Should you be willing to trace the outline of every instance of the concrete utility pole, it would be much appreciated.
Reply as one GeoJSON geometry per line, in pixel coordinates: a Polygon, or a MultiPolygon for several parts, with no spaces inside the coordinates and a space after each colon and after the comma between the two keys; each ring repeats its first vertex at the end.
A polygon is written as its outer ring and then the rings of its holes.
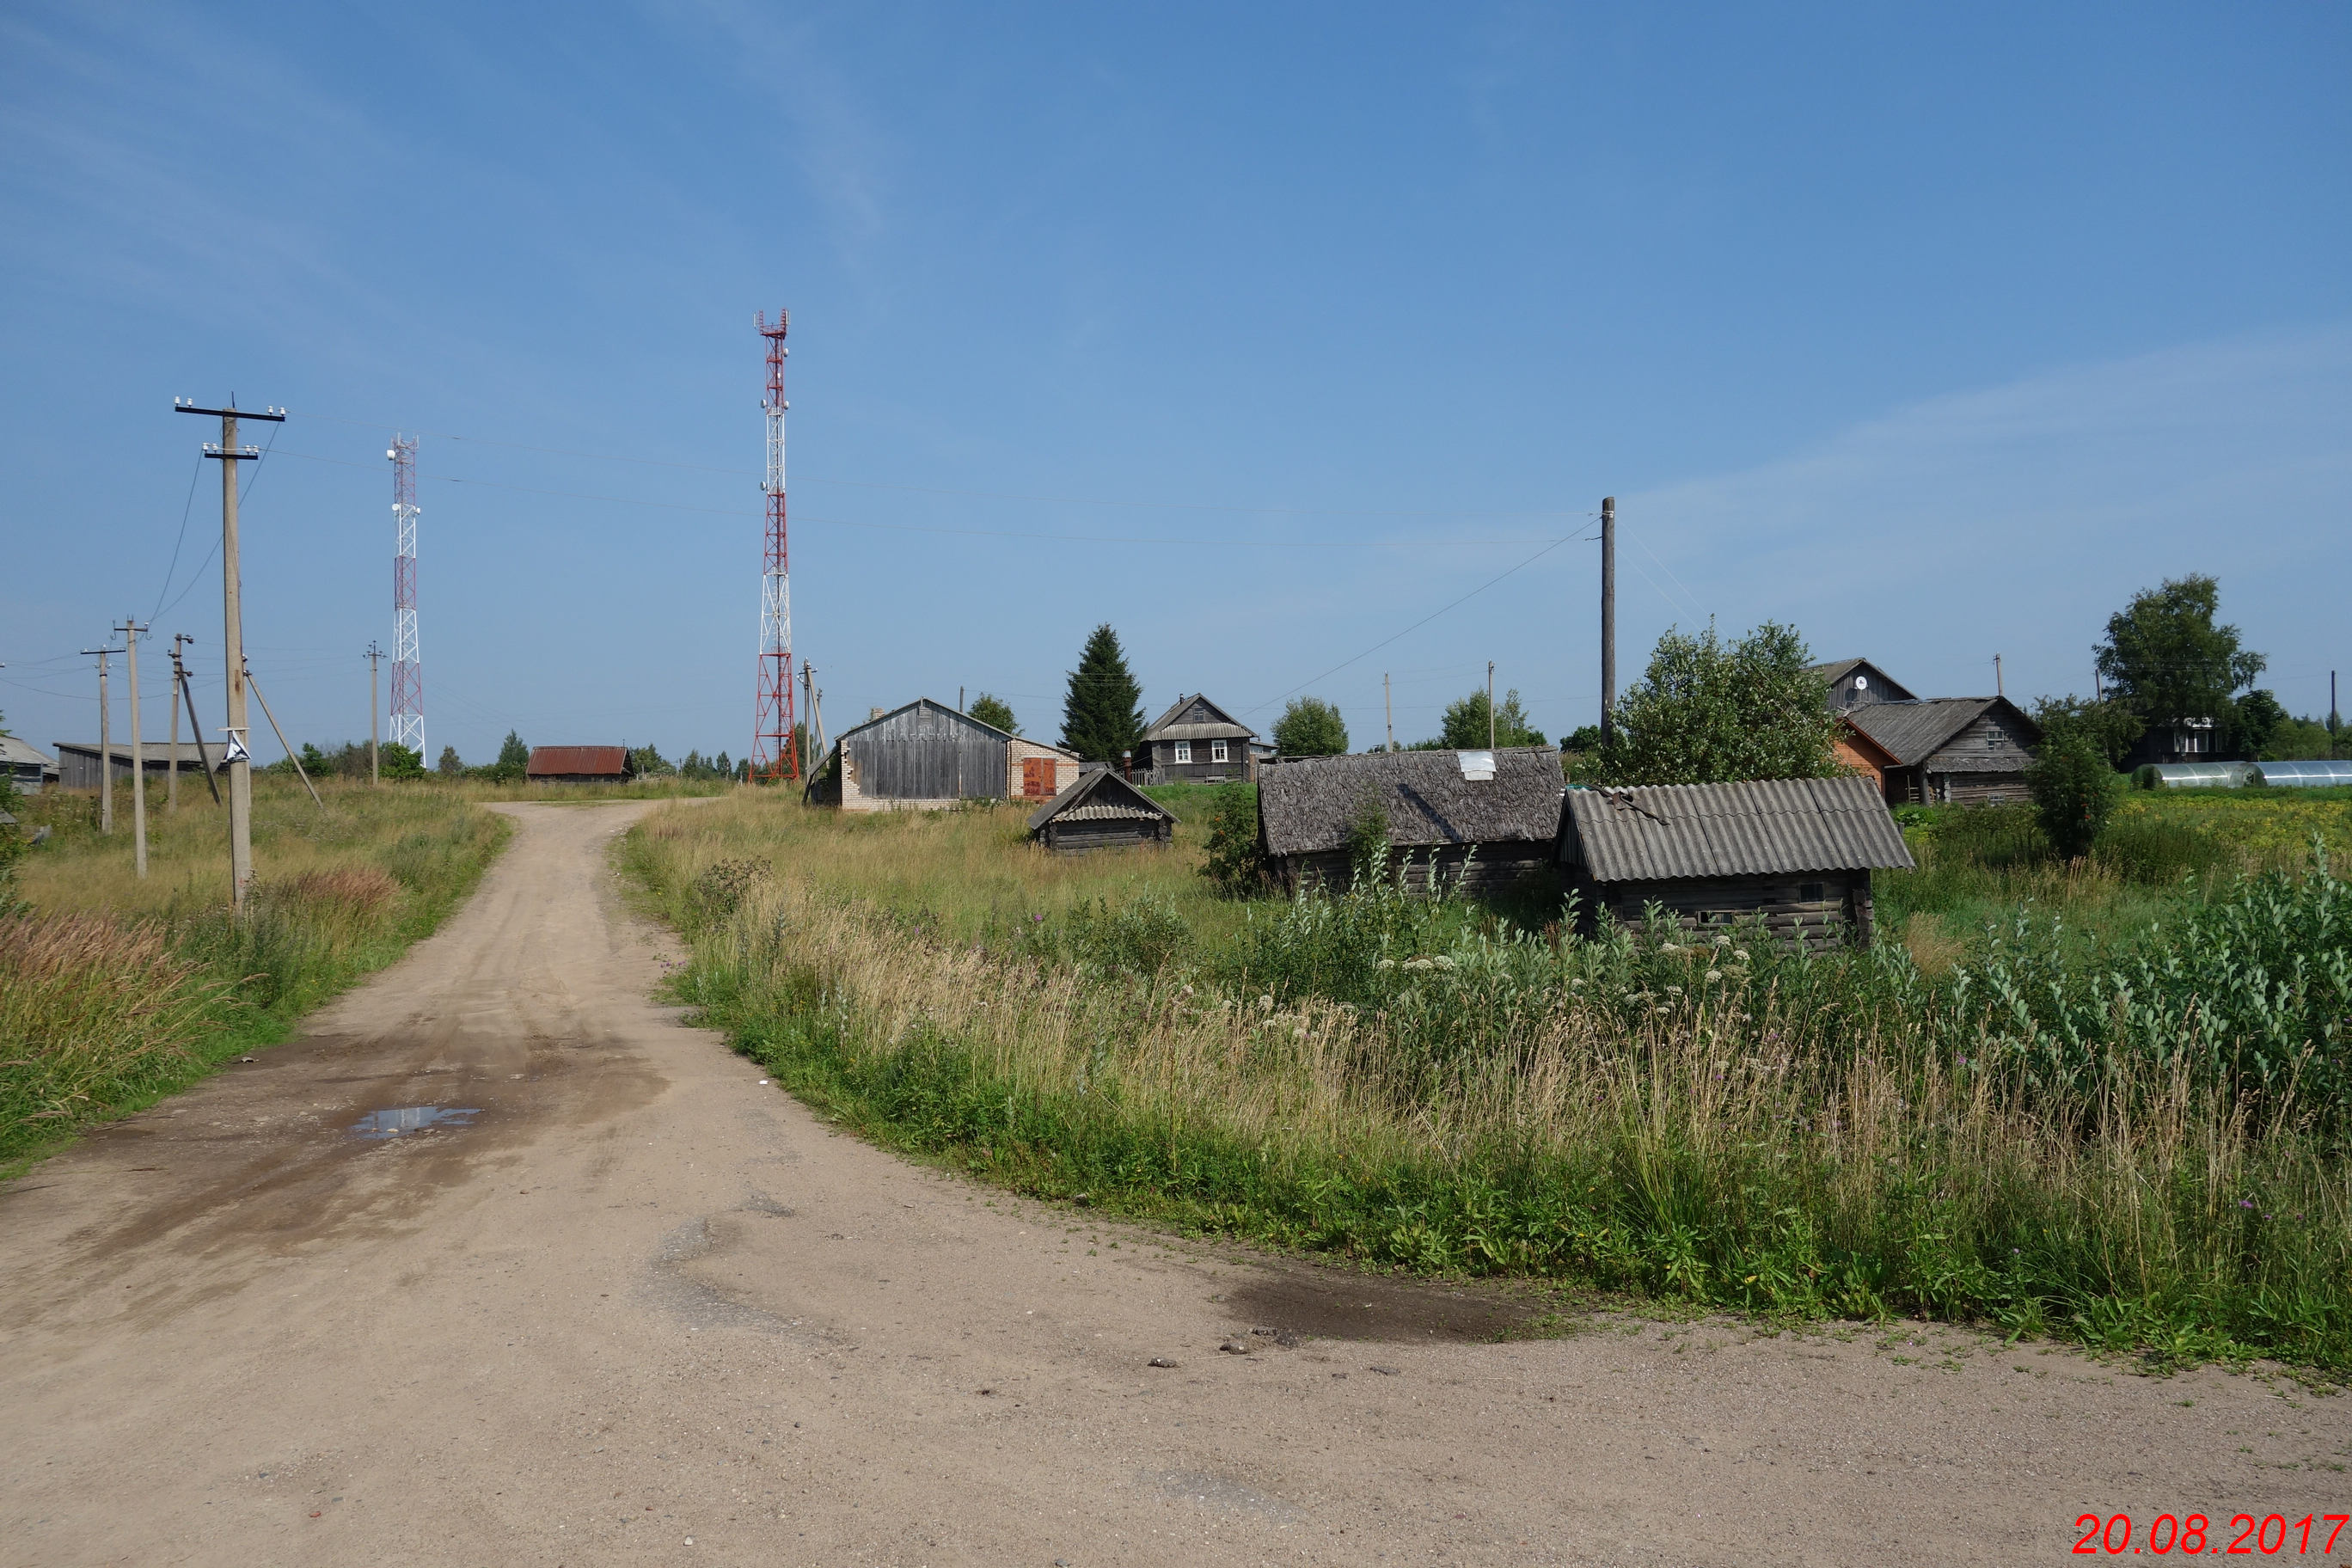
{"type": "Polygon", "coordinates": [[[1487,663],[1486,689],[1488,714],[1488,751],[1495,749],[1496,737],[1496,719],[1493,692],[1495,662],[1490,659],[1487,663]]]}
{"type": "Polygon", "coordinates": [[[226,686],[226,758],[229,774],[230,856],[232,906],[236,917],[244,917],[254,871],[251,839],[252,789],[247,699],[247,677],[242,639],[240,559],[237,531],[238,461],[259,458],[259,449],[236,442],[240,417],[281,424],[287,418],[283,409],[270,408],[257,414],[236,410],[233,402],[228,408],[200,408],[188,400],[174,400],[175,411],[220,418],[222,437],[217,445],[206,444],[203,456],[222,463],[224,623],[224,662],[226,686]]]}
{"type": "Polygon", "coordinates": [[[802,664],[802,682],[809,715],[806,727],[802,732],[803,742],[800,753],[801,777],[806,781],[813,777],[812,769],[820,763],[824,753],[824,732],[818,703],[819,695],[814,686],[816,668],[812,661],[802,664]]]}
{"type": "Polygon", "coordinates": [[[1993,658],[1996,674],[1996,687],[1997,696],[2005,697],[2002,671],[2002,658],[2000,654],[1996,653],[1993,658]]]}
{"type": "Polygon", "coordinates": [[[130,712],[131,784],[132,795],[136,875],[142,879],[148,875],[146,822],[137,653],[139,637],[148,627],[128,617],[117,629],[124,635],[127,652],[130,712]]]}
{"type": "Polygon", "coordinates": [[[102,647],[80,650],[85,656],[95,655],[99,659],[98,668],[100,712],[100,832],[110,837],[112,826],[112,789],[110,736],[110,706],[109,701],[107,658],[112,653],[124,650],[102,647]]]}
{"type": "Polygon", "coordinates": [[[1384,718],[1387,736],[1387,751],[1392,754],[1396,750],[1393,730],[1392,697],[1391,687],[1391,676],[1384,672],[1383,680],[1384,718]]]}
{"type": "Polygon", "coordinates": [[[1613,497],[1605,497],[1602,501],[1601,524],[1601,737],[1604,749],[1613,742],[1615,731],[1613,713],[1615,688],[1615,507],[1613,497]]]}
{"type": "Polygon", "coordinates": [[[373,639],[365,656],[371,664],[371,734],[370,753],[372,786],[380,785],[378,709],[379,693],[378,676],[382,650],[373,639]]]}

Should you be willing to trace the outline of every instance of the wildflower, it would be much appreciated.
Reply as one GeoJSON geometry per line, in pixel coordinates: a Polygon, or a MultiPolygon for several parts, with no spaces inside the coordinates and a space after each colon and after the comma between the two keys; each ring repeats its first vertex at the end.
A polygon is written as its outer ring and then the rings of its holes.
{"type": "Polygon", "coordinates": [[[1751,957],[1749,951],[1745,949],[1734,949],[1731,956],[1735,959],[1743,962],[1749,961],[1751,957]]]}
{"type": "Polygon", "coordinates": [[[1181,987],[1179,994],[1181,998],[1188,998],[1193,994],[1193,987],[1188,984],[1181,987]]]}
{"type": "Polygon", "coordinates": [[[2239,1206],[2244,1209],[2252,1210],[2255,1206],[2250,1200],[2240,1200],[2239,1206]]]}
{"type": "Polygon", "coordinates": [[[1455,966],[1455,963],[1451,957],[1444,955],[1435,955],[1428,961],[1432,967],[1442,970],[1453,970],[1455,966]]]}
{"type": "Polygon", "coordinates": [[[1677,985],[1669,985],[1664,988],[1666,994],[1675,996],[1683,995],[1683,988],[1677,985]]]}
{"type": "Polygon", "coordinates": [[[1378,961],[1376,967],[1381,970],[1389,970],[1398,967],[1396,960],[1384,958],[1378,961]]]}
{"type": "Polygon", "coordinates": [[[1731,945],[1732,938],[1727,934],[1718,934],[1714,940],[1714,945],[1720,947],[1726,947],[1731,945]]]}
{"type": "Polygon", "coordinates": [[[1274,1006],[1274,997],[1269,994],[1262,994],[1257,1000],[1258,1008],[1263,1013],[1270,1013],[1274,1006]]]}
{"type": "Polygon", "coordinates": [[[1706,983],[1712,984],[1720,982],[1723,977],[1723,973],[1720,970],[1712,968],[1706,971],[1704,978],[1706,983]]]}

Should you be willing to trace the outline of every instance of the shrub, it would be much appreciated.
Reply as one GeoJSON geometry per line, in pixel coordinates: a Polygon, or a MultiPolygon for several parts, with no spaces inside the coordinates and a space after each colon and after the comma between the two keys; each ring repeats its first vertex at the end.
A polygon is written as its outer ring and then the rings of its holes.
{"type": "Polygon", "coordinates": [[[1230,784],[1219,791],[1212,806],[1206,848],[1200,871],[1224,897],[1244,899],[1265,889],[1268,869],[1259,842],[1255,789],[1245,784],[1230,784]]]}
{"type": "Polygon", "coordinates": [[[2116,804],[2118,779],[2105,753],[2092,738],[2078,731],[2063,731],[2048,738],[2038,755],[2026,768],[2025,780],[2044,836],[2060,857],[2070,861],[2089,854],[2116,804]]]}

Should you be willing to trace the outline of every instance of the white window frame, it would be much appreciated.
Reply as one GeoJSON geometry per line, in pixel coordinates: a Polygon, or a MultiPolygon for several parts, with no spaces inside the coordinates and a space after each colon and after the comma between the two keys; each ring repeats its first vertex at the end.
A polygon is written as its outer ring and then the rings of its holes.
{"type": "Polygon", "coordinates": [[[1176,741],[1174,744],[1174,763],[1178,764],[1189,764],[1192,761],[1191,743],[1187,741],[1176,741]]]}
{"type": "Polygon", "coordinates": [[[1211,762],[1217,763],[1223,763],[1229,761],[1228,743],[1221,739],[1211,742],[1211,762]]]}

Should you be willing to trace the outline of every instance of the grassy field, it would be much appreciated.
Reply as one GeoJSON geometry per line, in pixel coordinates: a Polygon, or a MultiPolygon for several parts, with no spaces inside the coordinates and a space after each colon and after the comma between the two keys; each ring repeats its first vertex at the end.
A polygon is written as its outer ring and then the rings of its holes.
{"type": "Polygon", "coordinates": [[[2352,1192],[2345,1159],[2344,1029],[2352,1019],[2352,892],[2325,873],[2233,881],[2299,832],[2232,803],[2229,831],[2168,800],[2149,809],[2229,845],[2233,868],[2038,867],[1999,843],[2017,824],[1931,814],[1914,826],[1926,867],[1881,894],[1897,931],[1922,930],[1935,963],[1915,963],[1906,943],[1791,952],[1744,936],[1695,948],[1675,933],[1583,943],[1459,903],[1433,906],[1371,891],[1298,903],[1213,900],[1196,876],[1199,809],[1171,847],[1060,859],[1027,847],[1013,811],[847,817],[748,791],[711,808],[648,818],[624,854],[693,947],[679,992],[796,1091],[876,1138],[1031,1192],[1397,1268],[1536,1275],[1780,1315],[1926,1313],[2175,1361],[2267,1354],[2338,1373],[2352,1367],[2352,1192]]]}
{"type": "Polygon", "coordinates": [[[179,811],[164,811],[160,789],[151,791],[149,877],[135,877],[128,795],[118,795],[116,833],[100,835],[90,798],[54,792],[20,803],[19,817],[51,835],[19,862],[14,890],[22,907],[0,917],[0,1171],[22,1164],[90,1122],[131,1112],[202,1077],[223,1060],[285,1037],[299,1015],[395,958],[465,898],[505,838],[506,824],[480,806],[488,786],[321,784],[323,810],[292,779],[256,778],[254,835],[257,879],[251,916],[240,925],[227,917],[226,819],[197,779],[183,779],[179,811]]]}

